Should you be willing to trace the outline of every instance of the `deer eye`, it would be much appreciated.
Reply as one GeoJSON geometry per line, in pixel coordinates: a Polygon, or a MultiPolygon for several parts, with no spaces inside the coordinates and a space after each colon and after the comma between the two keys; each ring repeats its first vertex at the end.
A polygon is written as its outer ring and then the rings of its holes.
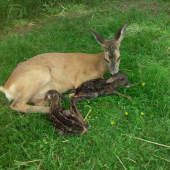
{"type": "Polygon", "coordinates": [[[121,56],[116,60],[119,61],[121,57],[121,56]]]}
{"type": "Polygon", "coordinates": [[[104,60],[108,63],[110,62],[106,59],[104,60]]]}

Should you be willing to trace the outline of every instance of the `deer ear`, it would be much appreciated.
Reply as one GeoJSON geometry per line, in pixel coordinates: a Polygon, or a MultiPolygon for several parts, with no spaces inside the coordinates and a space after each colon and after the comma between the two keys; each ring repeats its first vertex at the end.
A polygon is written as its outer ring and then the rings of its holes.
{"type": "Polygon", "coordinates": [[[127,22],[125,22],[123,26],[119,29],[114,38],[114,40],[118,41],[120,43],[124,37],[127,25],[127,22]]]}
{"type": "Polygon", "coordinates": [[[112,83],[114,79],[112,77],[110,78],[106,81],[106,84],[112,83]]]}
{"type": "Polygon", "coordinates": [[[115,74],[110,78],[106,81],[106,85],[107,84],[111,83],[116,80],[117,74],[118,73],[115,74]]]}
{"type": "Polygon", "coordinates": [[[96,32],[91,28],[90,29],[91,31],[94,35],[98,42],[102,47],[102,48],[105,47],[105,38],[100,35],[100,34],[96,32]]]}

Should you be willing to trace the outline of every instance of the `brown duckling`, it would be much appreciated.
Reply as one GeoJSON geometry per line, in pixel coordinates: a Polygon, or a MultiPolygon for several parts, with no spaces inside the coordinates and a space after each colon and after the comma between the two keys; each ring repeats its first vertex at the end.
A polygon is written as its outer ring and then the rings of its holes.
{"type": "Polygon", "coordinates": [[[117,94],[129,99],[130,100],[131,98],[116,91],[116,89],[120,88],[121,87],[130,87],[130,84],[126,75],[126,74],[119,71],[118,73],[113,75],[112,77],[108,79],[104,79],[100,78],[90,80],[83,83],[75,89],[75,94],[73,98],[72,97],[71,102],[77,114],[80,114],[78,109],[77,107],[77,103],[78,101],[82,101],[88,99],[94,98],[99,96],[103,96],[111,94],[117,94]]]}
{"type": "Polygon", "coordinates": [[[49,118],[52,123],[54,126],[57,134],[62,135],[66,135],[66,134],[70,136],[78,134],[82,135],[89,130],[89,128],[88,124],[83,121],[81,117],[80,117],[76,114],[73,111],[64,109],[61,104],[61,99],[65,99],[65,96],[62,95],[55,90],[50,90],[46,93],[45,98],[45,102],[46,100],[49,104],[50,102],[50,109],[49,118]]]}

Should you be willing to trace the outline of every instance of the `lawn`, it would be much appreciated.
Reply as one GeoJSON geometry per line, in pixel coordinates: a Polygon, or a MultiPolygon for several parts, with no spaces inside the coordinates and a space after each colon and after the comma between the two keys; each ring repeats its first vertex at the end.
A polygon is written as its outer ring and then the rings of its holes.
{"type": "MultiPolygon", "coordinates": [[[[126,73],[132,86],[129,88],[122,88],[117,91],[133,98],[131,101],[116,95],[112,95],[79,102],[78,106],[83,116],[87,117],[86,121],[90,126],[90,131],[81,136],[76,136],[72,137],[66,136],[58,136],[49,120],[48,115],[44,115],[40,113],[27,114],[27,115],[9,109],[10,103],[6,98],[4,94],[0,92],[0,169],[26,169],[31,170],[35,169],[52,170],[56,169],[81,170],[115,169],[120,170],[124,169],[133,170],[141,169],[158,170],[168,170],[170,166],[170,54],[170,9],[169,2],[165,0],[145,0],[139,1],[135,0],[111,0],[101,1],[93,0],[86,2],[75,1],[69,2],[59,2],[60,6],[51,5],[46,13],[33,18],[18,18],[1,27],[0,40],[0,86],[4,85],[11,73],[18,64],[38,54],[54,52],[70,53],[79,52],[94,54],[102,53],[102,49],[92,34],[89,28],[92,28],[107,39],[112,39],[119,28],[127,21],[128,25],[125,36],[120,47],[121,59],[120,66],[120,70],[126,73]]],[[[62,102],[64,108],[69,108],[70,98],[62,102]]],[[[103,77],[110,77],[109,71],[103,77]]]]}

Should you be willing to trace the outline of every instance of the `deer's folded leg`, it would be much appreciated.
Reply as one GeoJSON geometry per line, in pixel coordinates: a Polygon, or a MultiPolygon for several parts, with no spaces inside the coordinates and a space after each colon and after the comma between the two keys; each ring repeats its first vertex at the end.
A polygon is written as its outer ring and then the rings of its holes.
{"type": "Polygon", "coordinates": [[[120,93],[116,91],[105,91],[103,95],[105,96],[106,95],[114,94],[119,95],[123,97],[128,99],[129,100],[133,99],[132,98],[123,94],[120,93]]]}
{"type": "Polygon", "coordinates": [[[73,97],[71,100],[71,104],[70,109],[73,110],[73,107],[75,111],[78,116],[83,120],[84,120],[84,119],[77,106],[77,102],[80,101],[82,101],[86,99],[85,97],[73,97]]]}

